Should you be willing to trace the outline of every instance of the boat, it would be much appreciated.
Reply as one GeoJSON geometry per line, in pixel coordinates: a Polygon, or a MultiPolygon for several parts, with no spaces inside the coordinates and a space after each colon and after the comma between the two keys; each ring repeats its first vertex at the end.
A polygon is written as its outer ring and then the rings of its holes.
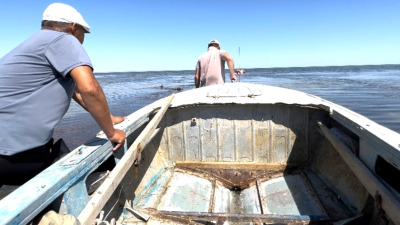
{"type": "Polygon", "coordinates": [[[239,74],[243,74],[247,72],[243,69],[238,69],[234,71],[236,72],[234,73],[239,74]]]}
{"type": "Polygon", "coordinates": [[[39,219],[48,212],[54,212],[58,215],[71,215],[81,224],[281,224],[400,224],[400,188],[399,184],[400,148],[400,134],[386,128],[351,110],[313,95],[298,91],[265,85],[242,83],[225,83],[181,92],[156,101],[130,114],[123,123],[115,126],[126,131],[127,137],[124,149],[112,154],[112,145],[102,132],[61,159],[0,201],[0,224],[27,224],[39,219]],[[116,165],[106,175],[97,189],[89,194],[85,179],[109,158],[115,159],[116,165]]]}

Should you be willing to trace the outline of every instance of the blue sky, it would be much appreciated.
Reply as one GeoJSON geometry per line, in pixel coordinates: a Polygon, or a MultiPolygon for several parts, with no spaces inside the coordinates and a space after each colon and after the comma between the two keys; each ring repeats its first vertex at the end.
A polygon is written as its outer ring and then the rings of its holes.
{"type": "MultiPolygon", "coordinates": [[[[242,1],[230,0],[210,1],[206,0],[198,1],[157,1],[153,0],[143,1],[119,1],[65,0],[60,2],[71,5],[79,11],[91,28],[91,34],[86,35],[84,46],[90,56],[96,72],[174,70],[193,70],[198,57],[205,51],[209,40],[218,39],[221,45],[235,60],[235,67],[239,67],[238,47],[241,49],[240,66],[246,68],[295,67],[355,65],[400,64],[400,0],[394,0],[278,0],[242,1]]],[[[0,58],[39,29],[43,11],[52,1],[12,1],[0,0],[0,58]]]]}

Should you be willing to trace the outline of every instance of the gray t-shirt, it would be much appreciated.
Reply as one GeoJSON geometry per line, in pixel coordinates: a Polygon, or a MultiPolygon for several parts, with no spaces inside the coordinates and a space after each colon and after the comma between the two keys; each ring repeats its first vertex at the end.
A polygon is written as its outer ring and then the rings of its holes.
{"type": "Polygon", "coordinates": [[[201,55],[198,60],[196,64],[196,70],[199,70],[200,78],[200,87],[207,86],[217,84],[221,84],[225,82],[225,61],[221,57],[227,52],[224,50],[219,50],[215,47],[208,47],[208,51],[201,55]]]}
{"type": "Polygon", "coordinates": [[[75,83],[68,73],[76,67],[83,65],[89,66],[93,68],[89,57],[77,38],[69,34],[50,30],[41,30],[33,35],[24,42],[0,59],[0,155],[11,155],[43,145],[49,141],[53,135],[55,125],[58,123],[68,110],[72,96],[75,87],[75,83]]]}

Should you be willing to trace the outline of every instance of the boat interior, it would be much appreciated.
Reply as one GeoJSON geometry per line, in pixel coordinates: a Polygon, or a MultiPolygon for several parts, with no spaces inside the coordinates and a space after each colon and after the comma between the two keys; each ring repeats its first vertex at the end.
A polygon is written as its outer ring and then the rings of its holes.
{"type": "MultiPolygon", "coordinates": [[[[201,105],[173,108],[168,110],[152,140],[142,151],[139,162],[132,166],[111,198],[104,209],[109,219],[114,218],[121,224],[374,224],[378,222],[392,222],[378,211],[374,199],[356,176],[318,126],[318,121],[343,142],[351,153],[359,157],[360,152],[373,150],[360,148],[360,140],[356,134],[332,118],[329,112],[315,107],[309,107],[279,104],[263,105],[201,105]]],[[[130,142],[136,137],[133,133],[130,142]]]]}

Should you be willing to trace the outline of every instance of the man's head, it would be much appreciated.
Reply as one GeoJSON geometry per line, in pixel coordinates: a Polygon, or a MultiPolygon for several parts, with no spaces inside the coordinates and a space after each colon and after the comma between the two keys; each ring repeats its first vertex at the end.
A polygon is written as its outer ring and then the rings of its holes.
{"type": "Polygon", "coordinates": [[[62,32],[73,34],[82,44],[84,40],[84,33],[90,33],[90,27],[85,21],[82,16],[77,10],[70,6],[65,4],[59,3],[53,3],[47,7],[43,14],[42,25],[42,29],[50,29],[62,32]]]}
{"type": "Polygon", "coordinates": [[[211,46],[218,48],[216,49],[220,49],[219,42],[219,41],[214,39],[210,41],[208,45],[208,47],[212,47],[211,46]]]}

